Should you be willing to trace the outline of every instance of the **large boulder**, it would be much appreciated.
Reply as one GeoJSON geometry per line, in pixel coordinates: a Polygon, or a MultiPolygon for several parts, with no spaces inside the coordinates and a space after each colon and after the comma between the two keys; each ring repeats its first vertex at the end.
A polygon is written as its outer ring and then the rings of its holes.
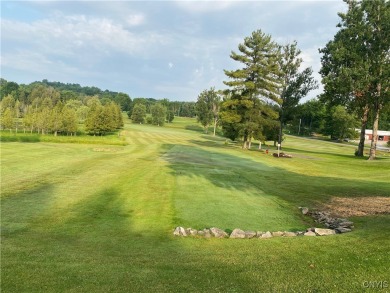
{"type": "Polygon", "coordinates": [[[262,231],[257,231],[256,233],[256,237],[259,238],[265,233],[262,231]]]}
{"type": "Polygon", "coordinates": [[[188,235],[195,236],[199,233],[198,232],[196,229],[189,228],[188,231],[186,231],[188,235]]]}
{"type": "Polygon", "coordinates": [[[216,238],[224,238],[229,236],[226,232],[218,228],[214,227],[213,227],[209,229],[211,230],[210,231],[211,235],[215,237],[216,238]]]}
{"type": "Polygon", "coordinates": [[[294,232],[286,232],[288,231],[284,232],[284,236],[287,237],[294,237],[298,235],[294,232]]]}
{"type": "Polygon", "coordinates": [[[206,238],[210,238],[211,236],[211,234],[210,229],[206,229],[202,230],[204,231],[204,237],[206,238]]]}
{"type": "Polygon", "coordinates": [[[317,236],[317,234],[316,233],[312,231],[307,231],[309,232],[305,232],[304,235],[305,236],[317,236]]]}
{"type": "Polygon", "coordinates": [[[235,229],[234,229],[230,235],[230,238],[244,238],[246,237],[245,233],[246,232],[242,230],[237,228],[235,229]]]}
{"type": "Polygon", "coordinates": [[[271,232],[267,231],[267,232],[261,235],[261,238],[269,238],[273,237],[271,232]]]}
{"type": "Polygon", "coordinates": [[[173,233],[174,236],[185,236],[185,237],[187,236],[187,232],[186,232],[185,228],[181,227],[176,227],[173,233]]]}
{"type": "Polygon", "coordinates": [[[321,236],[334,235],[336,233],[335,230],[329,229],[319,228],[315,228],[314,232],[318,235],[321,236]]]}
{"type": "Polygon", "coordinates": [[[276,237],[283,236],[284,236],[284,232],[280,231],[275,231],[277,232],[272,232],[272,236],[276,237]]]}

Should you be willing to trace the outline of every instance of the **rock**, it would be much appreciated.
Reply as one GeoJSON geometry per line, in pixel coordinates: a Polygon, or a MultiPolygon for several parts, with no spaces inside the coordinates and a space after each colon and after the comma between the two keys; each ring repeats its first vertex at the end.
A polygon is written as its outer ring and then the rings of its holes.
{"type": "Polygon", "coordinates": [[[269,238],[273,237],[271,233],[272,232],[267,231],[267,232],[261,235],[261,238],[269,238]]]}
{"type": "Polygon", "coordinates": [[[316,228],[315,227],[315,231],[314,231],[317,235],[322,236],[332,235],[335,234],[335,230],[330,229],[316,228]]]}
{"type": "Polygon", "coordinates": [[[204,236],[205,233],[203,232],[205,231],[199,230],[197,233],[198,236],[204,236]]]}
{"type": "Polygon", "coordinates": [[[189,228],[188,235],[194,236],[198,235],[198,231],[195,229],[189,228]]]}
{"type": "Polygon", "coordinates": [[[312,231],[307,231],[309,232],[304,233],[304,236],[316,236],[317,234],[316,233],[312,231]]]}
{"type": "Polygon", "coordinates": [[[211,235],[215,237],[216,238],[224,238],[229,236],[226,232],[218,228],[214,227],[213,227],[209,229],[211,230],[210,231],[211,235]]]}
{"type": "Polygon", "coordinates": [[[337,233],[345,233],[353,231],[351,230],[353,229],[343,227],[339,227],[335,229],[337,233]]]}
{"type": "Polygon", "coordinates": [[[303,215],[304,215],[308,214],[309,210],[307,207],[299,207],[303,215]]]}
{"type": "Polygon", "coordinates": [[[209,229],[205,229],[203,230],[204,232],[204,237],[207,238],[211,238],[211,233],[209,229]]]}
{"type": "Polygon", "coordinates": [[[256,237],[259,238],[265,233],[261,231],[257,231],[256,233],[256,237]]]}
{"type": "Polygon", "coordinates": [[[274,232],[272,232],[272,236],[277,237],[284,236],[284,232],[278,231],[274,232]]]}
{"type": "Polygon", "coordinates": [[[284,236],[287,237],[294,237],[298,235],[294,232],[284,232],[284,236]]]}
{"type": "Polygon", "coordinates": [[[256,236],[256,232],[254,231],[245,231],[245,237],[251,239],[249,238],[254,238],[256,236]]]}
{"type": "Polygon", "coordinates": [[[345,222],[341,222],[337,225],[340,227],[342,227],[346,228],[350,227],[354,225],[354,223],[350,221],[343,221],[345,222]]]}
{"type": "Polygon", "coordinates": [[[173,233],[176,236],[182,236],[186,237],[187,235],[186,230],[182,227],[176,227],[173,233]]]}
{"type": "Polygon", "coordinates": [[[245,236],[246,236],[244,231],[240,229],[236,228],[237,229],[234,229],[230,235],[230,238],[245,238],[245,236]]]}

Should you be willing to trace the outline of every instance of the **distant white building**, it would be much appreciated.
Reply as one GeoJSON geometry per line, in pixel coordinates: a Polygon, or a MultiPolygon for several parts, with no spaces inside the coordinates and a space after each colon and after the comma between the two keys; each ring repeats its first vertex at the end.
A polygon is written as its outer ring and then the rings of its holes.
{"type": "MultiPolygon", "coordinates": [[[[382,142],[385,143],[390,140],[390,131],[385,131],[379,130],[377,131],[378,137],[378,142],[382,142]]],[[[370,129],[366,129],[365,134],[365,139],[368,140],[372,140],[372,136],[373,136],[372,132],[374,132],[370,129]]],[[[356,129],[356,131],[360,133],[360,129],[356,129]]]]}

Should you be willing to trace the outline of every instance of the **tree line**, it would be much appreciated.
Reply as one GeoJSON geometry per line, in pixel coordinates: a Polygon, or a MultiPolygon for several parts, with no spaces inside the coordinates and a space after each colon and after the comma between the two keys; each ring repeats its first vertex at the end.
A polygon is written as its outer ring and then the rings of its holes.
{"type": "Polygon", "coordinates": [[[73,100],[61,101],[59,98],[59,92],[50,87],[40,86],[33,90],[26,103],[20,101],[14,98],[11,93],[1,100],[0,107],[1,118],[0,121],[1,129],[8,129],[16,132],[20,131],[33,133],[46,134],[53,133],[56,137],[58,133],[69,135],[76,135],[80,123],[84,123],[85,131],[90,134],[97,135],[103,135],[109,132],[115,131],[123,126],[122,112],[119,105],[112,101],[102,104],[101,100],[96,96],[85,98],[84,103],[79,100],[73,100]]]}
{"type": "Polygon", "coordinates": [[[390,2],[385,0],[344,0],[348,6],[347,13],[339,13],[341,20],[338,25],[339,29],[333,39],[320,49],[322,67],[320,72],[325,92],[316,99],[300,104],[301,99],[318,86],[312,76],[312,68],[302,68],[302,59],[296,41],[285,45],[277,44],[271,37],[260,30],[255,31],[238,46],[238,52],[232,51],[230,57],[241,65],[237,70],[225,70],[227,89],[219,90],[211,88],[200,93],[197,100],[196,107],[198,121],[207,129],[211,124],[215,130],[217,124],[222,125],[223,135],[233,140],[240,139],[243,143],[242,148],[250,148],[252,139],[265,140],[271,139],[282,144],[284,130],[301,134],[305,132],[318,132],[340,139],[356,136],[355,127],[361,127],[360,141],[356,156],[363,156],[365,133],[367,126],[373,127],[373,138],[370,149],[369,159],[375,159],[378,128],[390,129],[390,99],[389,95],[390,69],[390,2]]]}
{"type": "Polygon", "coordinates": [[[96,87],[83,87],[78,84],[67,84],[59,82],[50,82],[46,80],[33,82],[27,85],[21,84],[1,78],[0,83],[0,128],[12,131],[36,132],[42,134],[64,134],[73,135],[77,133],[80,124],[84,125],[87,133],[94,135],[102,135],[114,131],[123,126],[122,111],[127,112],[130,119],[135,105],[140,104],[145,105],[145,112],[141,121],[137,120],[136,123],[144,123],[144,121],[158,125],[163,125],[166,121],[171,123],[175,116],[195,117],[195,102],[172,102],[167,99],[158,100],[150,98],[137,98],[131,99],[129,95],[121,92],[103,91],[96,87]],[[160,118],[163,113],[164,119],[160,118]]]}

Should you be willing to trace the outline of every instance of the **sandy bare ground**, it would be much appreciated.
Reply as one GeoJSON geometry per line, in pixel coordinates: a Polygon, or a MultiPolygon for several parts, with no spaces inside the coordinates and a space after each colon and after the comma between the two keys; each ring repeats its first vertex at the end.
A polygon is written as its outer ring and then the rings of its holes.
{"type": "Polygon", "coordinates": [[[363,216],[381,214],[390,214],[390,197],[362,197],[348,198],[334,197],[329,203],[324,205],[324,209],[329,211],[333,214],[344,217],[359,216],[363,216]]]}

